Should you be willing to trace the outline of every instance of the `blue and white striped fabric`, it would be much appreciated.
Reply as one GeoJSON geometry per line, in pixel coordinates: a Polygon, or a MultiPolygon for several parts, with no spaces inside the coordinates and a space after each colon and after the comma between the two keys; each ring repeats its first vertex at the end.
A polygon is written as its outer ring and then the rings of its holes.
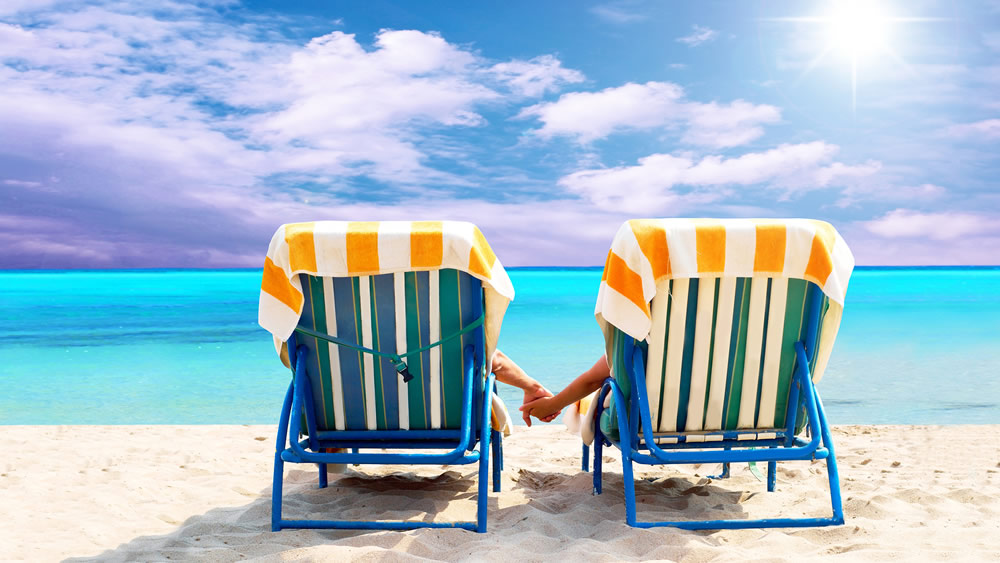
{"type": "MultiPolygon", "coordinates": [[[[302,335],[298,341],[307,348],[310,360],[307,367],[315,402],[320,430],[451,429],[460,428],[464,374],[463,349],[472,343],[478,331],[472,331],[406,360],[414,379],[405,384],[390,360],[302,335]]],[[[299,326],[328,334],[381,352],[400,353],[427,345],[460,330],[478,319],[483,313],[482,282],[466,273],[451,269],[349,277],[321,277],[300,275],[305,300],[299,326]]]]}
{"type": "MultiPolygon", "coordinates": [[[[647,340],[646,384],[654,433],[696,432],[746,429],[767,430],[785,427],[789,392],[796,362],[794,343],[806,339],[806,311],[813,300],[820,300],[821,315],[829,310],[829,300],[815,284],[802,280],[779,277],[756,276],[740,278],[702,278],[663,280],[652,303],[653,328],[647,340]]],[[[751,432],[755,438],[774,436],[765,431],[763,437],[751,432]]],[[[805,342],[809,349],[815,349],[815,342],[805,342]]]]}

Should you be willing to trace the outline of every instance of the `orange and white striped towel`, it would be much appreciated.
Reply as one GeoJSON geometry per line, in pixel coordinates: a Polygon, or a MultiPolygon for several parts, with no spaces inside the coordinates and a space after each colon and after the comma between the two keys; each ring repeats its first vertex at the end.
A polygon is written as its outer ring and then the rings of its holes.
{"type": "Polygon", "coordinates": [[[830,299],[830,309],[824,320],[813,379],[818,382],[825,369],[840,322],[848,281],[854,266],[854,257],[839,233],[828,222],[806,219],[637,219],[627,221],[620,227],[612,243],[603,274],[594,314],[605,335],[609,359],[611,355],[610,325],[640,340],[646,339],[651,327],[650,302],[655,295],[657,282],[671,278],[744,277],[764,276],[802,279],[816,283],[830,299]]]}
{"type": "MultiPolygon", "coordinates": [[[[595,391],[586,397],[568,406],[562,416],[562,420],[569,433],[580,436],[585,445],[591,445],[595,437],[595,429],[594,422],[596,415],[597,398],[600,391],[595,391]]],[[[610,406],[611,394],[605,397],[605,408],[610,406]]]]}
{"type": "Polygon", "coordinates": [[[259,305],[258,323],[274,336],[276,348],[280,355],[282,345],[294,331],[303,308],[304,298],[298,274],[332,277],[363,276],[409,271],[423,271],[450,268],[466,272],[483,282],[484,298],[486,357],[491,365],[504,314],[515,294],[510,279],[479,229],[471,223],[454,221],[411,221],[360,222],[320,221],[281,225],[272,237],[265,260],[259,305]]]}

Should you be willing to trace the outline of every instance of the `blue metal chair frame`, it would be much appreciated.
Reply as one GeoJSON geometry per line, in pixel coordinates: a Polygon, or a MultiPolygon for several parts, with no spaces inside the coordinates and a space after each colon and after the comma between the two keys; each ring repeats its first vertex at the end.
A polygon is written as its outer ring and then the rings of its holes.
{"type": "Polygon", "coordinates": [[[275,454],[272,494],[272,532],[287,528],[328,529],[366,529],[405,530],[421,528],[459,528],[485,533],[487,524],[487,483],[491,447],[493,452],[493,491],[499,492],[502,467],[502,451],[501,434],[491,428],[491,393],[484,391],[494,389],[494,376],[491,372],[483,383],[484,355],[482,337],[476,338],[476,345],[464,348],[464,364],[463,406],[460,429],[422,430],[374,430],[320,431],[317,427],[310,382],[306,370],[307,348],[297,345],[294,333],[288,340],[289,359],[295,367],[294,376],[285,396],[279,421],[275,454]],[[327,486],[327,463],[359,464],[390,464],[463,465],[479,462],[476,522],[301,520],[282,519],[281,504],[284,463],[316,463],[319,470],[319,489],[327,486]],[[361,448],[390,449],[451,449],[444,453],[363,453],[361,448]],[[291,439],[303,435],[299,413],[304,413],[308,432],[305,440],[291,439]],[[329,453],[322,451],[328,448],[349,448],[349,452],[329,453]],[[475,398],[482,398],[479,405],[475,398]]]}
{"type": "MultiPolygon", "coordinates": [[[[627,374],[634,395],[628,404],[620,387],[612,377],[606,379],[599,394],[595,419],[594,463],[593,479],[595,495],[602,492],[602,449],[604,445],[613,445],[621,451],[626,505],[626,521],[630,526],[643,528],[672,527],[691,530],[830,526],[844,524],[839,478],[832,439],[822,403],[810,375],[808,355],[802,342],[795,342],[797,364],[790,391],[786,429],[776,432],[776,438],[768,440],[739,441],[736,436],[747,431],[722,431],[708,434],[722,436],[722,441],[685,443],[680,432],[676,444],[657,444],[653,433],[645,382],[645,351],[633,338],[622,335],[615,367],[615,373],[627,374]],[[723,463],[723,473],[715,478],[729,477],[729,462],[768,462],[767,491],[775,489],[777,461],[785,461],[826,459],[832,510],[832,517],[709,520],[691,521],[638,522],[636,512],[635,488],[632,462],[652,465],[710,463],[723,463]],[[617,442],[602,432],[600,422],[605,400],[609,392],[613,398],[621,439],[617,442]],[[805,407],[811,439],[807,441],[794,435],[798,419],[800,396],[805,407]],[[641,420],[642,440],[638,434],[641,420]]],[[[819,321],[818,303],[810,309],[806,340],[814,343],[819,321]]],[[[585,444],[583,470],[587,470],[588,448],[585,444]]]]}

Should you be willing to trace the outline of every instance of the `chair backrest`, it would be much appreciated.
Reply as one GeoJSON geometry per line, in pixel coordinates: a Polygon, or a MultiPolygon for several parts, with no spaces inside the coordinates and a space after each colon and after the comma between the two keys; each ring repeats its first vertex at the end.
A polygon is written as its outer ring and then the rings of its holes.
{"type": "MultiPolygon", "coordinates": [[[[390,360],[300,334],[298,342],[308,349],[307,371],[313,394],[318,430],[339,430],[459,429],[463,407],[464,348],[475,345],[481,359],[483,346],[483,330],[478,328],[405,360],[414,379],[405,384],[390,360]]],[[[483,293],[480,281],[457,269],[438,270],[351,277],[318,277],[300,274],[305,299],[299,326],[386,353],[398,353],[426,346],[461,330],[478,319],[483,314],[483,293]]]]}
{"type": "Polygon", "coordinates": [[[674,279],[661,281],[651,305],[652,327],[647,341],[646,386],[653,433],[785,428],[791,382],[796,363],[795,342],[802,341],[812,362],[822,320],[829,306],[829,300],[815,284],[799,279],[760,276],[711,278],[674,279]]]}

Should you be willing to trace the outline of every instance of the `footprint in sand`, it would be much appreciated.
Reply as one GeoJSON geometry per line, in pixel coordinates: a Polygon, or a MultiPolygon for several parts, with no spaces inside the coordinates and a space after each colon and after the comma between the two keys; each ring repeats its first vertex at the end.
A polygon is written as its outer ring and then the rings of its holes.
{"type": "Polygon", "coordinates": [[[532,490],[536,490],[549,489],[562,483],[569,478],[567,475],[551,473],[537,472],[524,469],[520,469],[516,481],[521,487],[532,490]]]}

